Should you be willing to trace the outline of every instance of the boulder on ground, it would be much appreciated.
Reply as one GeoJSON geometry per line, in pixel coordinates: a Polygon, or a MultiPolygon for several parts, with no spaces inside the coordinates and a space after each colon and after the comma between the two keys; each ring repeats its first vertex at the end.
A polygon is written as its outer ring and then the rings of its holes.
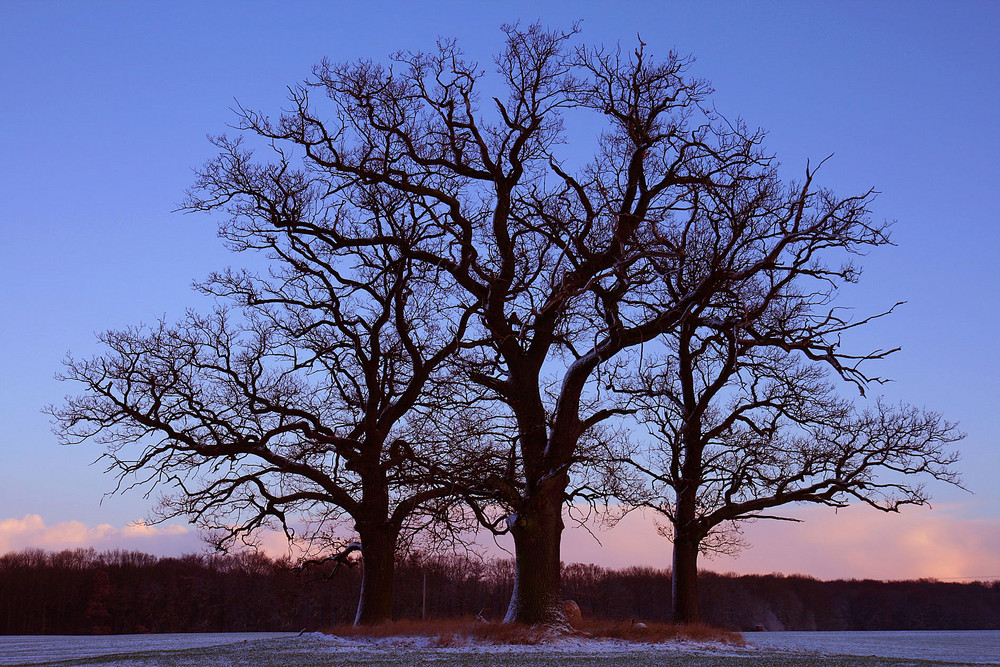
{"type": "Polygon", "coordinates": [[[572,625],[578,625],[582,620],[582,613],[577,603],[572,600],[564,600],[563,605],[564,613],[568,622],[572,625]]]}

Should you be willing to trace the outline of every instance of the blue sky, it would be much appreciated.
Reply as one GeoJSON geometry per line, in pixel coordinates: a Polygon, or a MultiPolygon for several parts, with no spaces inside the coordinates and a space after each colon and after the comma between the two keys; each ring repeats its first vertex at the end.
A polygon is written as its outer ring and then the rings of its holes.
{"type": "MultiPolygon", "coordinates": [[[[67,350],[83,357],[96,352],[94,333],[209,306],[190,290],[190,283],[223,266],[245,262],[223,250],[210,217],[172,213],[212,150],[205,135],[224,132],[235,103],[276,113],[285,101],[285,87],[302,79],[320,59],[380,58],[397,49],[430,49],[438,35],[453,36],[485,67],[501,41],[500,24],[518,20],[565,27],[580,19],[584,41],[632,45],[638,33],[654,54],[672,49],[695,56],[694,73],[713,82],[718,110],[770,131],[768,146],[781,160],[787,177],[798,177],[806,164],[834,154],[820,174],[824,184],[844,194],[877,188],[876,217],[895,220],[895,246],[866,257],[862,285],[845,294],[844,302],[868,313],[904,299],[907,305],[857,339],[858,348],[902,345],[903,351],[881,364],[879,373],[895,379],[885,395],[941,411],[967,432],[960,469],[972,494],[932,484],[937,514],[862,519],[885,527],[886,536],[944,522],[956,552],[973,551],[975,539],[1000,540],[999,356],[995,340],[1000,327],[1000,204],[997,199],[1000,97],[1000,5],[988,2],[700,2],[505,2],[292,2],[33,2],[6,0],[0,10],[0,366],[0,547],[67,545],[51,536],[58,526],[101,545],[94,526],[111,526],[100,535],[124,535],[124,525],[143,516],[153,500],[135,494],[101,500],[113,481],[91,462],[100,454],[99,446],[58,447],[41,408],[75,389],[52,380],[67,350]]],[[[831,521],[843,530],[854,518],[810,512],[813,529],[761,529],[751,559],[766,571],[776,541],[802,543],[803,562],[773,568],[809,572],[809,536],[831,521]]],[[[668,546],[648,530],[651,562],[668,546]]],[[[994,569],[970,574],[1000,576],[1000,560],[967,566],[994,569]]]]}

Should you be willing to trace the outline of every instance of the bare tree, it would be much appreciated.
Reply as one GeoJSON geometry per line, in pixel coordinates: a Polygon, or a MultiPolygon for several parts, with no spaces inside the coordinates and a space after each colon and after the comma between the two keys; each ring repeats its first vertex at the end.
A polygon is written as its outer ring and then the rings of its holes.
{"type": "Polygon", "coordinates": [[[856,500],[888,512],[929,500],[922,483],[928,478],[959,484],[952,466],[958,455],[948,446],[963,436],[936,413],[876,401],[864,408],[838,395],[834,377],[862,391],[883,380],[867,374],[862,365],[897,350],[879,350],[855,356],[844,350],[842,337],[886,314],[851,320],[849,310],[833,306],[839,287],[856,281],[860,272],[848,258],[889,242],[885,226],[871,223],[868,209],[873,193],[842,200],[813,186],[814,173],[808,170],[803,183],[784,188],[774,173],[727,189],[705,188],[692,204],[681,232],[685,259],[670,279],[677,294],[696,289],[710,275],[719,276],[718,289],[692,303],[679,325],[649,353],[629,390],[654,438],[651,447],[631,458],[652,482],[652,500],[644,501],[667,519],[666,534],[673,542],[673,615],[676,622],[697,622],[697,554],[739,549],[739,521],[782,518],[768,512],[791,503],[812,502],[841,508],[856,500]]]}
{"type": "MultiPolygon", "coordinates": [[[[515,541],[518,577],[506,620],[528,623],[563,623],[559,576],[563,504],[571,496],[570,475],[584,434],[623,410],[604,399],[600,387],[627,365],[628,352],[673,329],[701,293],[716,289],[717,275],[687,294],[669,294],[662,283],[677,261],[672,216],[707,183],[720,187],[753,175],[753,166],[762,164],[757,135],[717,117],[703,106],[710,92],[707,84],[685,77],[688,61],[671,53],[663,62],[652,61],[641,46],[634,51],[570,46],[574,33],[507,26],[507,45],[494,61],[503,89],[481,109],[479,85],[486,74],[450,41],[441,41],[434,53],[397,53],[390,68],[368,61],[317,66],[312,80],[291,90],[291,110],[277,119],[241,109],[239,125],[245,136],[264,138],[282,152],[302,154],[304,175],[324,191],[318,206],[326,215],[304,219],[296,210],[261,211],[247,227],[259,231],[266,228],[321,239],[333,249],[389,247],[440,272],[440,285],[477,308],[475,344],[461,351],[471,378],[514,424],[514,466],[488,478],[496,501],[509,509],[506,526],[515,541]],[[576,169],[559,159],[564,113],[593,113],[607,122],[594,159],[576,169]],[[407,211],[427,233],[410,236],[386,227],[370,207],[356,204],[373,199],[407,211]],[[315,90],[327,101],[313,100],[315,90]]],[[[201,208],[241,207],[256,200],[257,190],[220,179],[201,208]]],[[[238,149],[226,143],[208,174],[240,158],[238,149]]]]}
{"type": "MultiPolygon", "coordinates": [[[[442,413],[461,411],[462,397],[444,365],[464,338],[470,310],[442,322],[433,287],[387,247],[368,253],[334,255],[306,239],[260,238],[278,262],[269,279],[231,272],[214,276],[201,287],[208,292],[243,305],[202,316],[191,313],[181,323],[105,333],[100,339],[109,351],[91,360],[67,360],[64,378],[84,384],[84,393],[51,410],[61,439],[68,443],[95,438],[109,445],[104,457],[119,479],[119,490],[139,486],[170,491],[161,504],[158,518],[186,517],[208,529],[219,549],[238,541],[252,542],[259,529],[273,525],[319,549],[334,547],[348,517],[360,539],[364,571],[356,624],[372,624],[391,620],[393,569],[398,546],[424,525],[448,520],[453,488],[418,462],[433,451],[438,471],[449,466],[458,478],[463,466],[482,469],[479,450],[461,450],[462,443],[437,428],[442,413]]],[[[257,200],[258,207],[307,206],[308,190],[275,188],[257,200]]],[[[241,171],[245,164],[230,164],[228,178],[266,183],[271,171],[241,171]]],[[[251,247],[250,237],[230,237],[233,244],[251,247]]]]}

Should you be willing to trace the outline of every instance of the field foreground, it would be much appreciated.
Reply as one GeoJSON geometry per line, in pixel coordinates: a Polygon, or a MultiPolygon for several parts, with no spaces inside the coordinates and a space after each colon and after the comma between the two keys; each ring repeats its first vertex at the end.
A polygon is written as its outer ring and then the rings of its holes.
{"type": "Polygon", "coordinates": [[[85,656],[50,650],[44,656],[22,653],[19,660],[9,661],[14,656],[0,652],[0,665],[109,665],[127,667],[201,667],[212,665],[279,667],[436,665],[441,667],[519,665],[571,665],[621,667],[652,665],[677,666],[783,667],[797,665],[852,667],[958,665],[985,664],[976,662],[952,662],[880,657],[848,656],[798,649],[761,648],[749,643],[742,645],[681,640],[655,644],[614,639],[558,638],[532,645],[499,645],[449,636],[441,647],[441,638],[421,637],[345,637],[314,633],[300,636],[289,635],[191,647],[180,634],[174,646],[159,644],[155,650],[129,650],[127,643],[121,644],[115,653],[85,656]]]}

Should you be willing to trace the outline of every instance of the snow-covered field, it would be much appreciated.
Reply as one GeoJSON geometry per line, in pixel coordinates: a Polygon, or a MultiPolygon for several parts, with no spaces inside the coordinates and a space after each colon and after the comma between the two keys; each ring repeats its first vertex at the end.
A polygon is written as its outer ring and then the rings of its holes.
{"type": "Polygon", "coordinates": [[[861,656],[873,656],[907,658],[977,664],[1000,664],[1000,631],[901,631],[873,632],[768,632],[746,635],[747,640],[763,648],[792,649],[808,648],[825,653],[861,656]]]}
{"type": "Polygon", "coordinates": [[[442,648],[429,638],[378,639],[340,638],[317,634],[230,634],[150,635],[103,637],[0,637],[0,665],[77,665],[202,667],[212,665],[246,665],[284,667],[367,665],[504,666],[574,665],[620,667],[652,665],[785,667],[793,665],[848,666],[957,665],[1000,664],[1000,631],[962,633],[765,633],[748,635],[749,644],[743,647],[685,642],[655,645],[616,641],[567,638],[536,646],[493,646],[453,640],[442,648]]]}
{"type": "Polygon", "coordinates": [[[113,635],[107,636],[0,636],[0,665],[47,663],[64,660],[155,652],[166,652],[186,649],[210,647],[278,637],[295,637],[296,633],[180,633],[174,634],[113,635]]]}

